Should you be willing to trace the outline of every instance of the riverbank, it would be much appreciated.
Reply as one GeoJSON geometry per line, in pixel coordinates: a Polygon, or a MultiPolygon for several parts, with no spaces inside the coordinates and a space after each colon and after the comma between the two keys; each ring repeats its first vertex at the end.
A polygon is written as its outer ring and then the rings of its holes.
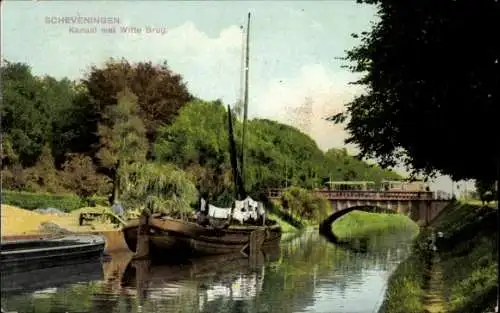
{"type": "MultiPolygon", "coordinates": [[[[114,224],[103,221],[93,221],[87,225],[79,225],[79,214],[87,209],[81,208],[68,213],[60,213],[44,214],[34,211],[24,209],[10,205],[1,204],[1,236],[2,240],[12,240],[38,238],[42,236],[63,230],[78,233],[86,233],[99,234],[105,237],[106,243],[106,250],[110,252],[127,251],[128,249],[121,230],[114,224]]],[[[277,221],[282,228],[283,234],[282,239],[284,240],[301,232],[307,228],[298,228],[293,226],[277,216],[271,214],[270,217],[277,221]]],[[[110,208],[104,207],[88,208],[88,209],[106,211],[110,208]]]]}
{"type": "Polygon", "coordinates": [[[369,238],[383,233],[407,231],[416,237],[419,231],[418,225],[404,215],[387,213],[373,213],[361,211],[353,211],[341,217],[332,223],[331,227],[334,234],[341,240],[347,240],[353,238],[360,239],[369,238]]]}
{"type": "Polygon", "coordinates": [[[445,313],[477,313],[493,311],[496,303],[497,248],[495,243],[496,235],[496,209],[461,203],[455,203],[446,208],[432,223],[429,228],[421,232],[414,243],[413,254],[397,268],[390,278],[384,303],[379,313],[394,313],[412,312],[416,313],[431,312],[439,312],[439,308],[446,307],[445,313]],[[435,244],[437,251],[430,250],[428,245],[432,230],[435,234],[442,233],[443,237],[437,236],[435,244]]]}

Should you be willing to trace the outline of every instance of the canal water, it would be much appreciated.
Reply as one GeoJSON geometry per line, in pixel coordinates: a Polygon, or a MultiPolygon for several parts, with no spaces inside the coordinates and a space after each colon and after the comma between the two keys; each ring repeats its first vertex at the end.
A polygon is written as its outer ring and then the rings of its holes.
{"type": "Polygon", "coordinates": [[[377,312],[383,300],[388,279],[391,273],[410,253],[410,235],[395,234],[378,237],[346,247],[336,247],[315,232],[304,233],[283,243],[280,248],[269,251],[249,260],[238,256],[213,257],[174,265],[155,265],[145,261],[130,261],[130,254],[116,255],[110,261],[102,264],[98,262],[63,267],[35,276],[20,278],[16,282],[2,285],[1,308],[7,312],[59,313],[71,312],[86,313],[124,312],[172,313],[197,312],[230,313],[306,313],[372,313],[377,312]]]}

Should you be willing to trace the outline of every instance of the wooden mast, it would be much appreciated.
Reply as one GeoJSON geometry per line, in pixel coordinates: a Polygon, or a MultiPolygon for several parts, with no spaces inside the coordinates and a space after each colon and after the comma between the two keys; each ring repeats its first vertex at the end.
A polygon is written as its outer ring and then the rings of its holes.
{"type": "Polygon", "coordinates": [[[246,35],[246,42],[245,65],[245,79],[244,102],[244,109],[242,137],[241,150],[241,157],[240,161],[241,169],[240,167],[242,181],[245,182],[245,169],[244,165],[245,157],[245,147],[246,133],[248,114],[248,91],[249,69],[249,44],[250,22],[250,17],[251,15],[249,11],[248,16],[246,35]]]}

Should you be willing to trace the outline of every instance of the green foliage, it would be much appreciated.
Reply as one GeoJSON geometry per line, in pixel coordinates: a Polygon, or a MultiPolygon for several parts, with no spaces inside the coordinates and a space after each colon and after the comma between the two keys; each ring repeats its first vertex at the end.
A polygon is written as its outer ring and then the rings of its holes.
{"type": "Polygon", "coordinates": [[[73,195],[57,195],[40,193],[22,192],[2,190],[2,203],[19,207],[24,209],[33,210],[41,208],[49,208],[49,207],[61,209],[67,212],[86,206],[86,203],[80,197],[73,195]]]}
{"type": "Polygon", "coordinates": [[[26,177],[26,181],[24,189],[28,191],[35,191],[53,193],[63,192],[65,191],[60,180],[58,178],[57,171],[54,164],[54,160],[49,146],[44,146],[39,159],[35,166],[26,169],[25,173],[26,177]]]}
{"type": "Polygon", "coordinates": [[[43,84],[43,81],[36,79],[31,73],[30,67],[24,64],[16,63],[7,63],[2,68],[3,97],[2,114],[2,126],[5,132],[8,133],[14,148],[19,155],[24,165],[33,165],[36,161],[44,145],[50,141],[52,118],[57,107],[56,103],[49,105],[55,105],[54,110],[50,110],[47,103],[44,98],[46,96],[43,84]]]}
{"type": "Polygon", "coordinates": [[[386,292],[384,301],[379,312],[382,313],[405,313],[409,312],[418,313],[425,313],[422,301],[424,295],[423,284],[423,277],[422,273],[426,270],[424,261],[418,253],[414,252],[407,260],[400,264],[396,270],[391,276],[388,283],[388,287],[386,292]]]}
{"type": "Polygon", "coordinates": [[[498,265],[496,238],[497,234],[496,219],[497,210],[485,207],[456,204],[436,218],[436,231],[444,232],[444,240],[438,243],[438,249],[442,263],[445,291],[449,305],[450,312],[456,313],[493,311],[496,301],[496,280],[498,265]]]}
{"type": "Polygon", "coordinates": [[[493,181],[486,181],[476,180],[475,185],[476,191],[478,195],[480,200],[485,204],[486,203],[487,204],[492,201],[495,200],[496,193],[495,182],[493,181]]]}
{"type": "MultiPolygon", "coordinates": [[[[179,75],[172,72],[165,64],[156,67],[150,63],[132,64],[125,60],[110,60],[101,67],[92,66],[82,83],[33,75],[29,66],[19,63],[6,63],[1,67],[4,90],[4,105],[1,112],[3,129],[2,172],[3,184],[7,189],[55,193],[75,193],[80,197],[88,199],[93,196],[108,196],[112,188],[112,200],[123,190],[125,199],[135,208],[143,207],[149,199],[154,210],[186,211],[196,192],[192,186],[213,203],[224,206],[231,204],[234,188],[228,148],[228,123],[226,109],[220,101],[208,102],[193,99],[179,75]],[[152,159],[164,165],[145,163],[152,159]],[[149,192],[153,193],[150,198],[145,195],[149,192]],[[174,189],[167,192],[166,187],[174,189]]],[[[356,179],[377,180],[397,177],[395,173],[388,172],[354,159],[343,150],[331,150],[325,154],[317,146],[313,139],[293,127],[264,119],[249,120],[245,156],[245,186],[252,197],[263,200],[262,194],[268,189],[295,186],[302,188],[322,187],[325,179],[356,179]]],[[[293,219],[319,219],[327,210],[327,205],[302,191],[300,197],[305,206],[288,215],[293,219]]],[[[241,148],[242,123],[235,120],[236,145],[241,148]]]]}
{"type": "Polygon", "coordinates": [[[300,217],[302,219],[318,222],[327,217],[332,211],[331,205],[328,200],[319,196],[315,195],[304,189],[296,187],[291,187],[284,191],[281,201],[284,210],[294,216],[300,217]]]}
{"type": "Polygon", "coordinates": [[[274,213],[269,213],[269,215],[268,215],[270,219],[277,221],[281,228],[282,233],[292,233],[296,232],[300,229],[293,226],[289,223],[284,220],[278,215],[272,214],[274,213]]]}
{"type": "Polygon", "coordinates": [[[321,173],[321,166],[324,159],[323,153],[311,138],[293,127],[269,120],[263,119],[250,120],[248,129],[247,160],[246,176],[248,181],[246,185],[253,186],[257,186],[264,183],[270,187],[281,187],[287,185],[285,184],[307,188],[318,186],[321,173]]]}
{"type": "Polygon", "coordinates": [[[108,169],[113,183],[113,187],[112,196],[109,202],[114,202],[119,195],[120,191],[120,184],[121,176],[126,175],[123,171],[123,168],[134,162],[144,162],[146,158],[148,146],[144,124],[137,115],[137,97],[127,89],[117,95],[118,99],[117,105],[105,107],[102,118],[103,122],[97,126],[100,139],[100,150],[96,153],[102,167],[108,169]]]}
{"type": "Polygon", "coordinates": [[[120,185],[122,188],[122,195],[120,199],[124,204],[127,209],[137,209],[142,210],[146,208],[153,212],[160,212],[172,214],[191,212],[191,206],[198,198],[196,187],[189,179],[186,173],[171,164],[149,163],[141,163],[137,162],[125,166],[121,178],[120,185]]]}
{"type": "Polygon", "coordinates": [[[455,180],[468,178],[496,180],[495,169],[500,163],[500,147],[495,145],[485,153],[477,152],[491,145],[492,134],[498,133],[497,122],[500,112],[498,88],[500,84],[500,72],[499,51],[495,42],[488,39],[498,37],[497,22],[500,18],[500,6],[496,0],[488,0],[479,2],[459,1],[443,1],[438,3],[429,1],[401,2],[388,0],[372,1],[363,1],[378,4],[379,21],[373,25],[371,31],[361,34],[361,44],[348,52],[346,60],[352,62],[349,68],[364,75],[358,82],[368,91],[348,104],[346,112],[332,118],[337,122],[347,121],[347,129],[351,135],[346,142],[358,145],[361,151],[361,156],[378,159],[383,166],[392,166],[401,161],[419,171],[429,173],[436,171],[453,176],[455,180]],[[463,138],[474,138],[473,146],[456,151],[463,143],[463,138]]]}
{"type": "Polygon", "coordinates": [[[116,95],[128,89],[137,96],[138,113],[147,129],[148,139],[153,142],[156,135],[156,130],[162,124],[172,122],[180,108],[186,103],[193,99],[180,75],[171,71],[165,62],[161,65],[154,65],[150,62],[131,63],[124,59],[118,60],[110,59],[101,67],[92,66],[83,83],[88,90],[90,103],[94,106],[97,112],[104,112],[106,107],[116,105],[118,100],[116,95]]]}
{"type": "MultiPolygon", "coordinates": [[[[16,158],[12,158],[13,153],[8,153],[12,162],[20,162],[23,167],[34,165],[41,153],[44,146],[50,146],[57,162],[67,152],[76,152],[86,148],[94,140],[92,130],[87,123],[81,122],[93,114],[91,108],[81,101],[84,92],[77,84],[66,79],[57,80],[49,76],[39,77],[32,75],[30,66],[20,63],[5,62],[1,69],[3,89],[2,122],[3,133],[9,138],[10,145],[15,154],[16,158]]],[[[2,163],[2,168],[7,164],[2,163]]]]}
{"type": "MultiPolygon", "coordinates": [[[[437,238],[437,253],[440,260],[437,265],[442,269],[443,285],[443,292],[447,301],[447,312],[460,313],[493,311],[496,301],[496,279],[498,265],[496,240],[496,210],[486,207],[473,206],[460,203],[456,203],[447,207],[433,222],[434,231],[444,233],[443,238],[437,238]]],[[[390,279],[382,312],[392,313],[397,312],[423,312],[424,276],[428,269],[425,264],[430,255],[429,251],[425,247],[430,231],[424,231],[418,236],[412,256],[405,262],[400,265],[390,279]]]]}
{"type": "Polygon", "coordinates": [[[155,147],[155,155],[158,160],[164,162],[171,162],[179,166],[192,176],[196,186],[202,194],[211,194],[210,200],[214,200],[226,190],[233,190],[233,183],[229,157],[227,120],[226,111],[221,103],[213,102],[194,101],[189,103],[180,110],[179,115],[173,124],[159,128],[158,141],[155,147]]]}
{"type": "Polygon", "coordinates": [[[143,123],[137,115],[137,109],[136,105],[137,97],[128,90],[125,90],[117,95],[119,103],[115,106],[109,106],[105,108],[104,119],[105,123],[99,125],[98,130],[100,138],[101,147],[97,155],[100,160],[103,167],[110,168],[116,168],[120,162],[123,164],[135,161],[143,162],[146,158],[148,144],[145,135],[146,131],[143,123]]]}
{"type": "Polygon", "coordinates": [[[392,233],[406,231],[413,234],[414,236],[418,234],[419,228],[416,223],[415,223],[406,216],[400,214],[382,213],[374,213],[359,211],[354,211],[343,216],[332,224],[332,230],[339,239],[368,238],[383,233],[392,233]]]}
{"type": "Polygon", "coordinates": [[[4,186],[11,189],[36,191],[57,192],[62,192],[66,191],[57,177],[61,172],[57,171],[64,162],[66,153],[88,151],[90,146],[95,140],[94,130],[88,125],[92,123],[92,111],[82,100],[85,94],[79,85],[66,79],[58,80],[48,76],[44,77],[33,76],[28,65],[7,62],[2,67],[2,73],[4,100],[2,107],[2,123],[4,152],[2,154],[2,173],[4,186]],[[90,123],[81,123],[86,120],[90,123]]]}
{"type": "MultiPolygon", "coordinates": [[[[113,153],[122,141],[110,137],[123,135],[128,145],[137,141],[132,140],[135,133],[129,133],[130,128],[138,129],[138,120],[147,126],[147,134],[151,140],[159,124],[171,122],[182,105],[192,99],[184,84],[180,75],[172,73],[165,64],[161,66],[154,66],[150,63],[131,64],[124,60],[115,62],[111,60],[102,68],[92,67],[82,84],[63,79],[57,80],[49,76],[39,77],[33,75],[29,66],[21,63],[6,62],[2,65],[3,103],[1,110],[3,131],[2,172],[5,186],[12,189],[31,190],[64,191],[60,186],[54,187],[42,182],[43,186],[38,186],[38,181],[48,179],[38,170],[40,166],[34,168],[35,172],[26,169],[34,166],[40,158],[44,146],[50,147],[55,169],[60,170],[69,156],[78,153],[92,158],[93,162],[100,160],[113,161],[113,153]],[[132,117],[122,123],[121,129],[114,128],[114,123],[109,121],[121,117],[131,112],[132,117]],[[119,98],[124,94],[124,104],[118,106],[119,98]],[[108,149],[100,149],[98,158],[96,149],[104,146],[108,149]],[[131,93],[137,95],[136,99],[132,99],[131,93]],[[131,103],[137,100],[134,109],[131,103]],[[112,142],[106,141],[111,138],[112,142]]],[[[99,168],[113,179],[116,175],[111,171],[99,168]]],[[[83,191],[80,187],[79,193],[87,194],[93,191],[83,191]]],[[[87,176],[96,176],[96,172],[92,171],[87,176]]],[[[100,188],[102,193],[108,192],[104,188],[100,188]]],[[[93,166],[85,166],[90,170],[93,166]]],[[[46,153],[43,158],[48,160],[46,153]]]]}
{"type": "MultiPolygon", "coordinates": [[[[265,119],[255,119],[248,122],[245,169],[246,187],[252,196],[257,197],[268,188],[281,188],[287,185],[305,188],[320,187],[325,179],[345,179],[348,172],[351,179],[360,179],[375,180],[400,178],[397,174],[367,164],[348,155],[346,151],[333,149],[324,154],[312,139],[295,128],[265,119]]],[[[214,201],[221,193],[234,190],[230,163],[228,143],[227,112],[220,102],[205,102],[197,100],[188,104],[181,109],[177,118],[172,125],[160,127],[154,153],[159,161],[178,164],[194,177],[198,189],[204,194],[210,192],[214,201]]],[[[241,123],[236,121],[235,125],[237,146],[241,147],[241,123]]]]}
{"type": "Polygon", "coordinates": [[[326,164],[325,167],[329,170],[324,174],[328,174],[327,178],[336,181],[347,181],[351,180],[360,181],[374,181],[378,186],[382,180],[400,180],[401,176],[394,172],[385,170],[377,165],[369,164],[351,156],[350,156],[345,148],[342,149],[330,149],[325,154],[325,160],[326,164]]]}
{"type": "Polygon", "coordinates": [[[65,189],[71,190],[81,197],[88,198],[96,194],[109,194],[111,187],[109,178],[96,172],[96,168],[90,157],[79,154],[72,154],[67,156],[67,161],[63,164],[62,179],[65,189]]]}

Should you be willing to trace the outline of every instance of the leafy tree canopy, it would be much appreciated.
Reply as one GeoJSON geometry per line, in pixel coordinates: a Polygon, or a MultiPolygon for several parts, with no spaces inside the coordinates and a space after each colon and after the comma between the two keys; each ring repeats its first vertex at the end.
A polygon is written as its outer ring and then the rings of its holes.
{"type": "Polygon", "coordinates": [[[82,123],[85,117],[86,106],[79,103],[81,92],[77,84],[66,79],[57,80],[49,76],[39,77],[33,75],[29,66],[21,63],[5,62],[1,69],[3,88],[3,102],[1,110],[2,118],[2,131],[9,139],[9,145],[15,153],[15,159],[11,153],[9,161],[19,162],[24,166],[32,166],[38,159],[44,146],[49,145],[55,158],[61,164],[65,153],[73,151],[80,152],[86,148],[81,146],[92,140],[92,133],[87,128],[86,123],[82,123]]]}
{"type": "MultiPolygon", "coordinates": [[[[333,149],[324,154],[312,139],[294,127],[264,119],[249,120],[248,126],[245,167],[246,187],[254,196],[268,188],[280,188],[291,185],[307,188],[322,187],[324,180],[330,178],[340,180],[362,179],[379,181],[383,178],[398,179],[400,175],[371,166],[348,155],[346,151],[333,149]]],[[[189,103],[181,109],[177,118],[171,125],[160,127],[155,148],[155,156],[159,162],[171,162],[177,164],[193,175],[200,193],[212,192],[212,199],[216,199],[227,190],[234,191],[229,155],[227,121],[227,113],[225,107],[219,102],[205,102],[199,100],[189,103]]],[[[238,148],[241,144],[241,122],[237,121],[235,125],[238,148]]]]}
{"type": "Polygon", "coordinates": [[[131,63],[124,59],[118,60],[110,59],[102,67],[92,66],[83,82],[88,90],[90,101],[94,106],[97,112],[103,113],[108,106],[116,105],[118,101],[117,94],[128,89],[137,96],[138,113],[147,129],[148,139],[154,140],[157,128],[162,124],[173,122],[178,110],[187,102],[193,99],[180,75],[171,71],[165,62],[161,65],[154,65],[150,62],[131,63]]]}
{"type": "Polygon", "coordinates": [[[120,200],[124,202],[126,208],[140,209],[141,210],[147,208],[152,211],[151,213],[159,212],[172,214],[179,213],[187,213],[192,211],[192,205],[198,198],[198,193],[195,186],[184,172],[172,164],[149,163],[137,162],[136,163],[125,165],[126,169],[120,177],[120,184],[122,187],[122,195],[120,200]]]}
{"type": "MultiPolygon", "coordinates": [[[[90,197],[95,194],[106,195],[112,194],[111,200],[117,196],[129,208],[139,208],[149,203],[154,210],[166,209],[171,212],[185,212],[199,192],[221,206],[231,204],[234,191],[229,151],[227,110],[221,101],[207,102],[192,97],[183,84],[180,76],[171,72],[165,65],[156,67],[149,63],[132,64],[124,60],[118,61],[111,60],[101,68],[93,67],[82,83],[33,75],[29,66],[19,63],[7,63],[1,67],[4,86],[4,104],[2,108],[3,143],[2,158],[2,173],[4,187],[8,189],[51,192],[72,192],[82,197],[90,197]],[[154,141],[154,155],[150,147],[154,141]]],[[[245,162],[245,182],[252,197],[257,198],[265,189],[295,186],[305,188],[323,187],[325,180],[378,180],[384,178],[399,178],[396,174],[371,166],[348,155],[346,151],[333,149],[323,154],[312,138],[293,127],[265,119],[253,119],[248,122],[245,162]]],[[[242,123],[236,120],[234,124],[237,147],[241,147],[242,123]]],[[[307,205],[303,214],[314,217],[316,205],[307,205]]]]}
{"type": "Polygon", "coordinates": [[[379,20],[370,31],[361,34],[361,44],[348,52],[345,59],[351,62],[350,69],[364,75],[357,83],[366,87],[366,92],[347,105],[347,111],[332,118],[337,122],[347,121],[347,129],[351,135],[346,142],[358,145],[361,151],[361,156],[376,159],[384,166],[393,166],[400,160],[418,172],[431,173],[435,171],[451,175],[456,179],[474,178],[490,180],[495,178],[495,167],[500,158],[499,145],[492,139],[498,136],[500,69],[500,49],[495,39],[500,37],[500,2],[494,0],[476,1],[426,1],[406,2],[386,0],[376,1],[364,1],[377,5],[379,20]]]}

